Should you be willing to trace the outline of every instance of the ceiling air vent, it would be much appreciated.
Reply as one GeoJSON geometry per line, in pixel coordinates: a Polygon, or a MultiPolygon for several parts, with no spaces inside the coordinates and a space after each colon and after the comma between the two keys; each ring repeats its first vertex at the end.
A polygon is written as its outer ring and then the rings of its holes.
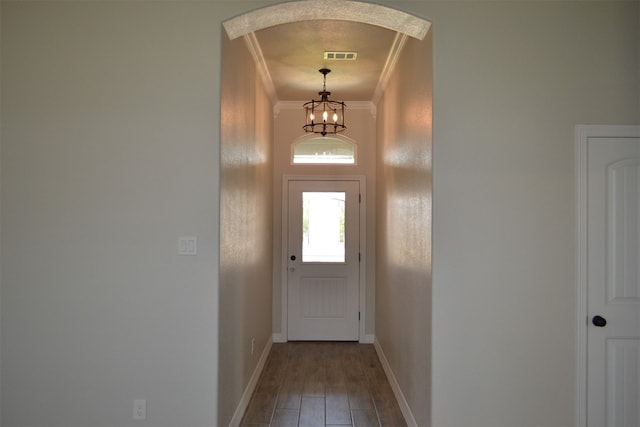
{"type": "Polygon", "coordinates": [[[327,60],[356,60],[357,58],[357,52],[334,51],[325,51],[324,54],[324,59],[327,60]]]}

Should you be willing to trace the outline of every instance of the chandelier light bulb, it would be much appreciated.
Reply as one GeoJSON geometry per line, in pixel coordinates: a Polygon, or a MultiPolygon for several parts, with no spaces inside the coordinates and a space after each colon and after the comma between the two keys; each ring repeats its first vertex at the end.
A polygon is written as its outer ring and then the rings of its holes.
{"type": "Polygon", "coordinates": [[[309,116],[310,121],[313,122],[315,119],[315,115],[312,111],[309,116]]]}
{"type": "Polygon", "coordinates": [[[328,112],[325,110],[323,113],[323,121],[326,122],[328,118],[328,112]]]}
{"type": "Polygon", "coordinates": [[[337,123],[338,119],[338,115],[337,112],[334,112],[333,117],[333,122],[336,123],[337,123]]]}

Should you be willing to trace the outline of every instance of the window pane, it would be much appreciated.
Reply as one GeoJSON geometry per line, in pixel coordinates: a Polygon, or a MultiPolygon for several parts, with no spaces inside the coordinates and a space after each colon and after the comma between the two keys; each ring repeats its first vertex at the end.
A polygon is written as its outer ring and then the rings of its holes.
{"type": "Polygon", "coordinates": [[[327,136],[305,140],[294,145],[293,152],[293,158],[292,160],[294,164],[355,164],[355,144],[327,136]]]}
{"type": "Polygon", "coordinates": [[[303,229],[302,262],[345,262],[345,192],[303,192],[303,229]]]}

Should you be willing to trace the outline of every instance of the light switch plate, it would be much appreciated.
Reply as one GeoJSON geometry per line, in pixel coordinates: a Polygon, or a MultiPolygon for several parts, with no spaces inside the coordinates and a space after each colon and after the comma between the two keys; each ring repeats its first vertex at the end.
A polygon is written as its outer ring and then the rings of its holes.
{"type": "Polygon", "coordinates": [[[190,256],[197,255],[197,237],[191,236],[183,236],[179,238],[179,244],[178,251],[179,255],[183,255],[190,256]]]}

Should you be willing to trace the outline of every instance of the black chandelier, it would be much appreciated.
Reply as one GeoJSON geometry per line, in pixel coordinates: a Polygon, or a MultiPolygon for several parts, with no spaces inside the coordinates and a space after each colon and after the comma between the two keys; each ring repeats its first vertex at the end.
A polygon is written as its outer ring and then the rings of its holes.
{"type": "Polygon", "coordinates": [[[331,93],[326,90],[326,75],[332,70],[325,68],[318,70],[323,76],[323,90],[319,92],[320,100],[313,100],[306,102],[303,106],[306,112],[306,123],[302,128],[308,133],[317,133],[325,136],[328,134],[335,134],[343,131],[347,128],[344,123],[344,112],[346,105],[343,101],[334,101],[327,99],[331,93]]]}

